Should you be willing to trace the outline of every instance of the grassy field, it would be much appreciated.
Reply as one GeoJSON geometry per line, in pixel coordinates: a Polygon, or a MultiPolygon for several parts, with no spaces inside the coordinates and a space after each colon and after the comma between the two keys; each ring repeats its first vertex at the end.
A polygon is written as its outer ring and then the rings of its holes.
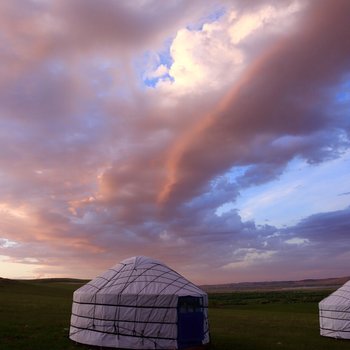
{"type": "Polygon", "coordinates": [[[272,350],[270,349],[326,350],[349,349],[350,341],[332,339],[319,336],[318,302],[328,295],[331,291],[308,291],[262,292],[247,292],[210,295],[210,306],[209,311],[212,341],[212,349],[218,350],[241,349],[249,350],[258,349],[272,350]]]}
{"type": "MultiPolygon", "coordinates": [[[[212,340],[211,349],[216,350],[290,349],[325,350],[349,349],[350,341],[342,341],[319,336],[318,313],[317,303],[331,291],[302,290],[302,291],[266,292],[246,292],[218,294],[209,294],[210,306],[209,311],[211,335],[212,340]]],[[[75,344],[68,339],[69,323],[71,307],[72,292],[81,285],[73,281],[67,282],[63,280],[61,282],[48,280],[44,281],[22,281],[0,280],[0,350],[56,350],[75,349],[86,350],[91,347],[75,344]]]]}

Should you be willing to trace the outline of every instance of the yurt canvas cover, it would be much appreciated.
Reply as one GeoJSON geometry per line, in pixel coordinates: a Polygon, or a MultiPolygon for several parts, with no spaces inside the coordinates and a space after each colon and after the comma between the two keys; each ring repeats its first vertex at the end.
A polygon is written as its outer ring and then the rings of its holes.
{"type": "Polygon", "coordinates": [[[208,320],[207,312],[208,304],[207,294],[182,276],[159,261],[144,257],[134,257],[123,261],[91,281],[74,292],[72,310],[70,332],[70,339],[80,343],[108,347],[138,349],[178,349],[209,343],[208,320]]]}
{"type": "Polygon", "coordinates": [[[350,339],[350,280],[344,284],[344,285],[327,297],[320,302],[319,305],[320,333],[322,336],[326,336],[330,337],[350,339]]]}

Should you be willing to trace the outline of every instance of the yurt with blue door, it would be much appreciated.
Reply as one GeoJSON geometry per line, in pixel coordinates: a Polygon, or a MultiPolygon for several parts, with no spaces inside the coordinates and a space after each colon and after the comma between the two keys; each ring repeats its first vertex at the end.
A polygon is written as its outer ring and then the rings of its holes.
{"type": "Polygon", "coordinates": [[[127,259],[108,270],[74,292],[72,310],[70,330],[70,339],[80,343],[98,346],[128,349],[180,349],[207,344],[209,340],[208,317],[208,298],[206,293],[179,274],[161,262],[142,256],[127,259]]]}

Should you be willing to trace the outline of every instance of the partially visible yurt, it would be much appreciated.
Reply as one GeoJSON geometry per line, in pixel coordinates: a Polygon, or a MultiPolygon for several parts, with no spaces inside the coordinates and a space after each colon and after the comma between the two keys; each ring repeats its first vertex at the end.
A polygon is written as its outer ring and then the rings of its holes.
{"type": "Polygon", "coordinates": [[[350,280],[341,287],[320,302],[319,305],[320,334],[324,336],[337,338],[350,339],[350,280]]]}
{"type": "Polygon", "coordinates": [[[184,349],[189,347],[203,345],[209,343],[208,316],[208,299],[207,294],[182,276],[159,261],[140,256],[127,259],[111,268],[74,292],[72,310],[70,332],[70,339],[80,343],[98,346],[128,349],[184,349]]]}

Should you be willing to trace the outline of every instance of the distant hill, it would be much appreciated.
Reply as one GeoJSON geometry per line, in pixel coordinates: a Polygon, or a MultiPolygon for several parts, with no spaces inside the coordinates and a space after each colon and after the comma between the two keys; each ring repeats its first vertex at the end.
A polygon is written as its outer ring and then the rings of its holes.
{"type": "Polygon", "coordinates": [[[25,281],[39,283],[43,283],[47,284],[48,283],[55,283],[74,284],[84,284],[89,282],[90,280],[85,279],[67,278],[40,278],[42,279],[37,279],[23,280],[21,281],[25,281]]]}
{"type": "Polygon", "coordinates": [[[0,276],[0,287],[3,286],[16,284],[19,283],[15,280],[5,278],[1,278],[0,276]]]}
{"type": "Polygon", "coordinates": [[[75,284],[82,285],[90,281],[90,280],[83,279],[65,278],[53,278],[31,279],[12,279],[4,278],[0,277],[0,288],[1,286],[25,283],[36,284],[61,284],[59,283],[66,284],[75,284]]]}
{"type": "Polygon", "coordinates": [[[233,283],[225,284],[209,285],[205,285],[199,286],[208,293],[223,292],[246,291],[255,291],[262,290],[266,291],[298,289],[308,289],[312,288],[317,289],[335,289],[341,286],[346,282],[350,280],[350,276],[345,277],[334,278],[318,279],[308,279],[296,281],[277,281],[255,282],[249,282],[233,283]]]}
{"type": "MultiPolygon", "coordinates": [[[[273,291],[282,290],[305,289],[336,289],[341,286],[346,282],[350,280],[350,276],[345,277],[318,279],[307,279],[295,281],[276,281],[254,282],[246,282],[222,284],[210,285],[201,285],[200,287],[205,291],[209,293],[220,293],[240,291],[273,291]]],[[[15,279],[0,278],[0,287],[5,285],[23,283],[48,284],[73,284],[82,285],[90,281],[86,279],[64,278],[22,279],[17,280],[15,279]]]]}

